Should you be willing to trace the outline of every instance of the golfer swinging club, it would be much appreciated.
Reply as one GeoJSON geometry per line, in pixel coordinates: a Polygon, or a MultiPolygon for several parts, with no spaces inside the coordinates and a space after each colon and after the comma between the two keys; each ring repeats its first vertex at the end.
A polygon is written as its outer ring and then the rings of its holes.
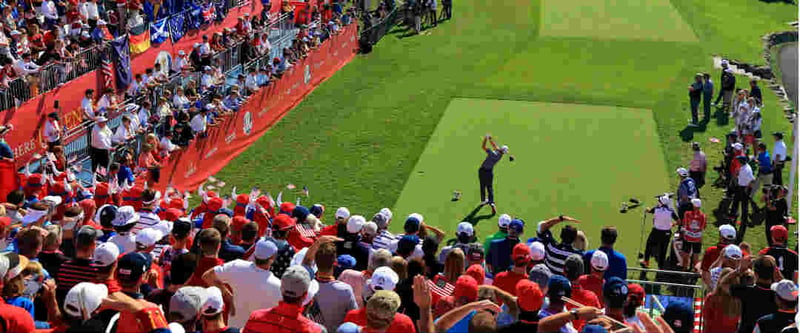
{"type": "MultiPolygon", "coordinates": [[[[499,162],[504,154],[508,154],[509,148],[505,145],[499,148],[488,133],[483,139],[482,144],[482,150],[486,152],[487,156],[480,166],[478,173],[480,186],[481,206],[488,204],[491,206],[492,214],[496,214],[496,209],[494,201],[493,184],[493,169],[497,162],[499,162]],[[492,149],[487,148],[487,141],[492,145],[492,149]],[[488,201],[486,196],[488,191],[488,201]]],[[[513,161],[514,157],[509,154],[509,161],[513,161]]]]}

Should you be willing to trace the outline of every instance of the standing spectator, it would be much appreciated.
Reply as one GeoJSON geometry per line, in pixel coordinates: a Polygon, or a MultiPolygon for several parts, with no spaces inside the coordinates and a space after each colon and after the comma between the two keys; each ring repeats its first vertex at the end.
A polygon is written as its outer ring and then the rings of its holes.
{"type": "Polygon", "coordinates": [[[775,292],[775,302],[777,305],[777,311],[766,315],[757,320],[753,333],[780,332],[785,328],[795,323],[795,318],[797,314],[798,294],[798,290],[797,286],[793,281],[784,279],[771,285],[771,290],[775,292]]]}
{"type": "Polygon", "coordinates": [[[740,264],[740,262],[744,255],[742,248],[732,243],[724,248],[720,256],[710,270],[710,283],[706,284],[709,290],[713,290],[718,283],[721,275],[724,268],[737,268],[740,264]]]}
{"type": "MultiPolygon", "coordinates": [[[[579,282],[579,277],[583,275],[584,271],[584,265],[582,257],[577,254],[572,254],[564,261],[564,276],[570,281],[571,287],[571,298],[580,303],[586,306],[601,308],[599,300],[600,296],[589,290],[584,289],[579,282]]],[[[585,323],[583,320],[573,320],[572,323],[575,328],[579,330],[582,329],[585,323]]],[[[571,310],[578,307],[567,303],[567,309],[571,310]]]]}
{"type": "Polygon", "coordinates": [[[733,93],[736,87],[736,79],[733,73],[732,69],[728,68],[728,60],[723,59],[721,64],[722,70],[720,80],[720,91],[718,94],[714,104],[719,105],[721,99],[722,101],[723,112],[730,112],[729,108],[730,108],[733,93]]]}
{"type": "MultiPolygon", "coordinates": [[[[775,300],[775,293],[771,288],[773,282],[775,282],[776,267],[774,258],[767,256],[760,256],[752,261],[752,269],[755,274],[756,280],[754,285],[745,284],[742,278],[742,284],[729,286],[729,290],[730,294],[742,301],[741,317],[737,333],[743,333],[752,332],[757,320],[763,316],[774,312],[778,309],[775,300]]],[[[741,261],[739,267],[733,272],[731,278],[737,278],[745,274],[750,266],[750,262],[749,257],[741,261]]]]}
{"type": "Polygon", "coordinates": [[[319,247],[314,256],[317,267],[316,279],[319,284],[319,290],[314,298],[314,302],[309,312],[312,318],[317,318],[319,323],[326,328],[329,332],[333,332],[343,320],[348,311],[353,310],[357,308],[355,297],[351,287],[346,283],[336,280],[333,275],[334,271],[334,264],[337,258],[336,245],[329,243],[322,243],[319,247]]]}
{"type": "MultiPolygon", "coordinates": [[[[143,254],[138,252],[131,252],[123,256],[118,260],[116,270],[114,275],[119,282],[123,293],[149,308],[156,308],[156,305],[145,300],[140,288],[144,282],[145,274],[148,270],[149,259],[143,254]]],[[[121,312],[117,325],[117,332],[121,333],[126,332],[147,333],[146,322],[142,322],[133,313],[127,312],[121,312]]],[[[157,313],[162,313],[158,309],[157,313]]]]}
{"type": "Polygon", "coordinates": [[[94,119],[97,123],[93,127],[91,137],[91,152],[92,172],[96,171],[98,167],[102,166],[107,169],[110,162],[109,158],[112,147],[112,139],[113,134],[107,125],[107,118],[100,116],[94,119]]]}
{"type": "Polygon", "coordinates": [[[303,316],[303,302],[311,284],[311,279],[307,270],[299,266],[292,266],[287,269],[281,280],[281,291],[282,299],[276,307],[254,311],[250,316],[241,333],[318,333],[322,331],[321,325],[303,316]]]}
{"type": "Polygon", "coordinates": [[[577,283],[584,289],[592,292],[597,296],[601,306],[603,306],[602,294],[603,286],[605,282],[604,275],[609,266],[608,256],[602,251],[595,251],[590,258],[589,273],[581,276],[577,279],[577,283]]]}
{"type": "Polygon", "coordinates": [[[731,296],[729,292],[730,286],[740,284],[739,278],[730,274],[735,270],[732,268],[724,268],[720,274],[720,279],[716,286],[711,293],[706,296],[702,312],[704,324],[704,332],[710,333],[719,332],[736,332],[739,320],[742,305],[740,300],[731,296]]]}
{"type": "Polygon", "coordinates": [[[53,277],[57,277],[60,269],[61,265],[70,260],[70,258],[64,255],[59,249],[62,243],[62,230],[60,225],[52,224],[45,227],[48,232],[44,239],[42,251],[38,255],[38,260],[46,271],[53,277]]]}
{"type": "Polygon", "coordinates": [[[442,5],[443,7],[440,18],[442,20],[450,20],[452,17],[452,0],[442,0],[442,5]]]}
{"type": "Polygon", "coordinates": [[[750,87],[749,95],[750,97],[755,99],[757,105],[762,105],[762,93],[760,88],[758,85],[758,81],[755,79],[751,79],[749,83],[750,87]]]}
{"type": "MultiPolygon", "coordinates": [[[[381,267],[375,271],[371,279],[369,279],[367,284],[362,286],[370,295],[365,297],[364,303],[368,306],[373,297],[381,297],[380,293],[390,292],[394,293],[394,290],[399,278],[395,272],[388,267],[381,267]]],[[[395,308],[389,325],[386,329],[386,333],[411,333],[416,332],[412,319],[408,316],[398,312],[395,308]]],[[[369,316],[369,307],[359,307],[358,309],[349,311],[342,322],[350,322],[362,326],[367,325],[369,316]]],[[[401,301],[398,295],[398,309],[400,305],[401,301]]]]}
{"type": "Polygon", "coordinates": [[[757,150],[758,152],[756,159],[758,163],[758,175],[756,179],[755,183],[753,187],[753,191],[751,195],[755,195],[756,192],[760,190],[762,185],[768,185],[772,184],[773,173],[772,166],[772,161],[769,153],[766,146],[763,142],[759,142],[757,150]]]}
{"type": "Polygon", "coordinates": [[[75,237],[75,243],[76,249],[75,258],[62,264],[56,277],[57,287],[57,298],[59,304],[63,304],[64,299],[71,288],[80,282],[89,281],[93,281],[97,278],[98,272],[98,268],[94,265],[93,258],[96,245],[96,239],[103,233],[90,226],[82,226],[78,231],[75,237]]]}
{"type": "Polygon", "coordinates": [[[116,234],[108,239],[108,242],[115,244],[120,248],[120,252],[124,254],[125,253],[131,252],[136,250],[135,237],[132,230],[139,221],[139,215],[134,210],[133,206],[122,206],[117,211],[117,213],[112,223],[116,234]]]}
{"type": "Polygon", "coordinates": [[[427,4],[428,10],[429,24],[434,27],[438,26],[437,11],[437,0],[428,0],[428,6],[427,4]]]}
{"type": "Polygon", "coordinates": [[[763,198],[766,203],[765,234],[767,238],[767,245],[772,244],[772,240],[770,237],[770,231],[772,227],[778,225],[787,226],[788,204],[785,197],[787,190],[786,186],[772,186],[769,191],[765,191],[763,198]]]}
{"type": "Polygon", "coordinates": [[[617,277],[611,277],[604,282],[603,294],[605,309],[605,314],[610,317],[619,321],[624,321],[624,305],[628,298],[628,294],[629,292],[627,283],[624,280],[617,277]]]}
{"type": "Polygon", "coordinates": [[[698,197],[697,187],[694,181],[690,176],[688,170],[684,168],[678,168],[676,171],[680,178],[680,181],[677,193],[678,198],[677,207],[679,220],[682,220],[685,212],[692,209],[691,200],[698,197]]]}
{"type": "Polygon", "coordinates": [[[702,250],[702,234],[706,226],[706,215],[700,210],[702,203],[700,199],[695,198],[691,200],[693,210],[686,212],[684,215],[682,227],[682,236],[684,241],[681,253],[683,266],[684,270],[689,270],[693,263],[698,262],[699,255],[702,250]]]}
{"type": "Polygon", "coordinates": [[[509,325],[501,327],[498,331],[500,333],[525,332],[536,332],[538,329],[538,314],[543,304],[544,296],[538,285],[528,280],[522,280],[516,286],[516,304],[518,309],[517,320],[509,325]]]}
{"type": "Polygon", "coordinates": [[[740,155],[736,157],[741,165],[735,181],[737,185],[735,189],[734,197],[730,213],[731,216],[737,216],[737,210],[741,207],[740,224],[741,223],[737,236],[737,241],[741,241],[744,237],[748,223],[748,210],[750,203],[750,193],[755,180],[752,169],[749,164],[747,156],[740,155]]]}
{"type": "Polygon", "coordinates": [[[719,234],[719,240],[716,245],[708,247],[703,254],[702,261],[696,268],[701,274],[702,278],[707,285],[711,286],[711,275],[710,270],[713,264],[719,257],[725,247],[734,243],[736,239],[736,231],[734,227],[728,224],[723,224],[718,228],[719,234]]]}
{"type": "MultiPolygon", "coordinates": [[[[543,308],[539,311],[539,319],[541,319],[561,313],[565,312],[565,303],[562,299],[562,297],[572,297],[571,288],[569,280],[565,277],[561,275],[553,275],[549,280],[546,294],[548,302],[547,306],[543,308]]],[[[577,332],[570,321],[560,328],[559,332],[564,333],[573,333],[577,332]]],[[[574,316],[573,314],[573,319],[578,319],[574,316]]]]}
{"type": "Polygon", "coordinates": [[[773,160],[774,174],[772,179],[772,183],[776,185],[783,185],[782,170],[787,159],[787,147],[784,141],[783,142],[784,134],[781,132],[774,132],[773,135],[775,142],[772,152],[773,152],[773,160]]]}
{"type": "Polygon", "coordinates": [[[496,275],[493,284],[502,290],[516,296],[516,286],[519,281],[528,279],[527,271],[526,271],[531,259],[529,248],[523,243],[518,243],[513,248],[511,256],[513,265],[511,269],[506,271],[501,272],[496,275]]]}
{"type": "MultiPolygon", "coordinates": [[[[513,249],[520,241],[519,236],[523,233],[524,223],[521,219],[513,219],[508,227],[508,233],[506,237],[502,239],[494,240],[491,244],[487,256],[488,258],[486,263],[488,269],[494,275],[507,270],[512,263],[512,257],[511,257],[513,249]]],[[[526,250],[529,252],[526,246],[526,250]]]]}
{"type": "Polygon", "coordinates": [[[288,215],[280,214],[272,220],[272,232],[271,237],[266,237],[265,239],[272,242],[276,245],[277,249],[276,257],[270,268],[276,277],[282,277],[283,272],[288,268],[295,253],[295,249],[287,240],[289,230],[294,228],[294,222],[288,215]]]}
{"type": "Polygon", "coordinates": [[[218,230],[212,228],[201,230],[197,235],[197,241],[199,244],[200,257],[195,271],[191,278],[187,281],[186,285],[191,286],[199,286],[205,288],[209,286],[203,279],[204,274],[215,267],[224,264],[223,260],[218,257],[218,254],[221,242],[221,236],[218,230]]]}
{"type": "Polygon", "coordinates": [[[688,86],[690,102],[691,114],[692,118],[689,125],[691,127],[698,127],[698,109],[701,101],[701,97],[703,92],[703,77],[701,73],[697,73],[694,77],[694,82],[688,86]]]}
{"type": "Polygon", "coordinates": [[[550,229],[554,226],[565,221],[579,223],[579,221],[569,216],[560,215],[560,216],[539,222],[537,226],[537,235],[546,247],[546,264],[551,271],[556,274],[563,274],[563,270],[564,260],[571,254],[575,254],[584,255],[581,251],[574,248],[572,245],[577,236],[577,229],[570,225],[564,226],[561,230],[560,237],[562,242],[558,243],[554,238],[550,229]]]}
{"type": "Polygon", "coordinates": [[[704,121],[709,120],[711,116],[711,108],[714,86],[709,73],[703,73],[703,101],[704,121]]]}
{"type": "Polygon", "coordinates": [[[336,243],[336,250],[339,255],[350,255],[357,260],[356,261],[355,270],[366,270],[368,258],[370,254],[370,248],[361,242],[361,237],[360,233],[363,227],[366,222],[364,217],[359,215],[354,215],[349,217],[346,226],[346,234],[341,237],[344,240],[336,243]]]}
{"type": "Polygon", "coordinates": [[[469,222],[461,222],[457,225],[456,236],[456,243],[445,247],[440,251],[438,259],[440,263],[444,263],[445,259],[447,255],[452,249],[457,248],[461,249],[464,253],[468,253],[469,245],[475,242],[474,231],[473,225],[469,222]]]}
{"type": "Polygon", "coordinates": [[[672,239],[672,227],[677,225],[678,216],[672,208],[671,200],[667,194],[658,197],[658,206],[646,209],[647,213],[653,214],[653,226],[646,242],[644,257],[639,263],[644,267],[649,268],[649,258],[655,257],[659,269],[665,268],[664,264],[667,256],[667,251],[672,239]]]}
{"type": "Polygon", "coordinates": [[[759,255],[768,255],[775,258],[778,268],[784,278],[796,280],[798,268],[798,254],[794,250],[787,248],[788,232],[787,228],[782,225],[775,225],[770,228],[769,233],[771,240],[770,246],[763,249],[759,252],[759,255]]]}
{"type": "Polygon", "coordinates": [[[364,296],[362,298],[363,286],[367,285],[373,273],[378,268],[391,265],[391,253],[384,249],[381,249],[374,252],[374,254],[370,257],[368,266],[366,271],[359,271],[351,269],[345,270],[339,275],[338,280],[346,283],[351,286],[359,309],[363,308],[364,302],[364,296]]]}
{"type": "Polygon", "coordinates": [[[401,248],[401,241],[405,238],[406,240],[412,242],[405,242],[411,247],[405,257],[408,258],[424,257],[424,252],[421,247],[418,236],[421,228],[421,219],[413,215],[419,215],[417,214],[413,214],[407,218],[404,224],[404,229],[405,233],[401,235],[397,235],[398,239],[389,244],[387,249],[394,253],[400,254],[401,248]],[[414,242],[410,240],[415,239],[414,242]]]}
{"type": "Polygon", "coordinates": [[[694,329],[694,313],[693,306],[687,302],[679,301],[671,301],[666,307],[662,315],[662,318],[672,330],[675,333],[691,333],[694,329]]]}
{"type": "Polygon", "coordinates": [[[499,239],[503,239],[507,237],[507,229],[512,219],[508,214],[501,214],[498,219],[498,231],[493,234],[487,236],[484,242],[484,250],[488,253],[492,241],[499,239]]]}
{"type": "Polygon", "coordinates": [[[197,260],[197,256],[189,253],[184,253],[173,258],[169,268],[169,277],[167,286],[162,289],[153,290],[146,296],[146,300],[162,307],[165,313],[170,314],[171,299],[185,284],[194,273],[197,260]]]}
{"type": "Polygon", "coordinates": [[[219,252],[219,258],[226,262],[242,258],[245,252],[245,249],[237,245],[233,244],[229,236],[230,232],[230,224],[231,218],[223,214],[219,214],[214,217],[213,228],[220,232],[221,242],[219,252]]]}
{"type": "Polygon", "coordinates": [[[132,124],[131,118],[126,115],[124,115],[122,119],[122,124],[117,128],[112,137],[112,143],[116,145],[120,144],[124,144],[128,141],[132,139],[136,133],[133,129],[132,124]]]}
{"type": "Polygon", "coordinates": [[[44,135],[47,141],[48,149],[49,152],[52,152],[55,146],[60,146],[62,143],[61,138],[62,130],[59,123],[59,118],[57,112],[52,112],[48,114],[47,120],[45,124],[44,135]]]}
{"type": "Polygon", "coordinates": [[[625,318],[625,322],[632,326],[632,325],[636,325],[643,329],[644,327],[637,315],[637,309],[645,305],[646,295],[644,288],[640,284],[634,283],[628,283],[628,298],[624,305],[623,311],[625,318]]]}
{"type": "MultiPolygon", "coordinates": [[[[178,289],[169,301],[169,307],[168,318],[170,322],[180,325],[185,331],[191,332],[195,330],[197,326],[200,312],[203,302],[208,296],[207,289],[194,286],[185,286],[178,289]]],[[[172,325],[169,326],[174,329],[172,325]]]]}
{"type": "Polygon", "coordinates": [[[230,312],[229,322],[234,327],[244,327],[248,317],[253,312],[260,309],[271,308],[278,305],[281,298],[280,290],[281,286],[280,281],[269,269],[275,258],[277,248],[274,243],[266,240],[260,240],[256,245],[254,253],[254,262],[237,259],[215,267],[204,274],[203,280],[210,285],[220,288],[230,312]],[[226,287],[226,283],[230,288],[226,287]]]}
{"type": "Polygon", "coordinates": [[[335,222],[332,224],[325,227],[320,231],[320,235],[330,235],[340,237],[342,237],[346,234],[347,222],[350,216],[350,211],[345,207],[339,207],[335,213],[335,222]]]}
{"type": "Polygon", "coordinates": [[[705,176],[707,168],[707,164],[706,155],[701,149],[699,142],[693,142],[692,145],[693,154],[693,158],[690,163],[689,170],[690,177],[693,179],[698,190],[704,186],[705,182],[705,176]]]}
{"type": "Polygon", "coordinates": [[[226,323],[223,313],[224,304],[221,290],[217,287],[211,287],[206,289],[207,293],[207,297],[201,306],[201,323],[204,331],[207,332],[230,333],[240,333],[239,329],[235,326],[229,327],[226,323]]]}
{"type": "Polygon", "coordinates": [[[14,155],[13,151],[10,146],[5,140],[5,136],[12,130],[12,125],[0,125],[0,161],[9,162],[14,162],[14,155]]]}

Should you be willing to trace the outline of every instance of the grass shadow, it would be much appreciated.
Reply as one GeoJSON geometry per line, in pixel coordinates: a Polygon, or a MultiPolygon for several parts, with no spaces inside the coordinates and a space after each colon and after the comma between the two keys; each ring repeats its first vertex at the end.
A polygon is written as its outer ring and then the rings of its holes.
{"type": "Polygon", "coordinates": [[[719,126],[727,126],[729,123],[730,119],[728,113],[724,111],[725,110],[721,108],[717,108],[713,115],[716,121],[716,125],[719,126]]]}

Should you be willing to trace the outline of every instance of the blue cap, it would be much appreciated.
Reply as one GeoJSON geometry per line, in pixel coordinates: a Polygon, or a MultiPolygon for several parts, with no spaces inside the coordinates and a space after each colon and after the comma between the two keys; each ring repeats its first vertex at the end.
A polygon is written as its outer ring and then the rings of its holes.
{"type": "Polygon", "coordinates": [[[398,242],[397,246],[396,253],[409,254],[413,253],[414,249],[419,243],[419,237],[415,235],[404,235],[398,242]]]}
{"type": "Polygon", "coordinates": [[[361,327],[354,323],[350,322],[347,322],[342,324],[337,328],[336,333],[360,333],[361,331],[361,327]]]}
{"type": "Polygon", "coordinates": [[[217,213],[218,214],[222,214],[226,215],[231,218],[234,216],[234,212],[230,209],[226,207],[222,207],[217,213]]]}
{"type": "Polygon", "coordinates": [[[404,231],[407,233],[415,233],[419,231],[420,225],[420,221],[415,217],[411,216],[406,219],[404,226],[404,231]]]}
{"type": "Polygon", "coordinates": [[[621,308],[624,304],[627,298],[628,292],[628,286],[625,281],[618,277],[611,277],[605,281],[603,288],[603,296],[606,301],[607,305],[613,308],[621,308]]]}
{"type": "Polygon", "coordinates": [[[315,204],[310,208],[309,213],[319,218],[321,217],[324,211],[324,207],[322,205],[318,204],[315,204]]]}
{"type": "Polygon", "coordinates": [[[129,281],[134,281],[140,279],[145,272],[149,269],[149,265],[150,260],[144,254],[137,252],[131,252],[126,254],[118,260],[117,264],[116,275],[120,280],[129,281]]]}
{"type": "Polygon", "coordinates": [[[556,297],[563,297],[561,296],[571,297],[571,285],[568,279],[561,275],[552,275],[548,282],[548,287],[547,296],[551,298],[556,297]]]}
{"type": "Polygon", "coordinates": [[[305,222],[306,218],[310,214],[309,209],[303,206],[295,206],[295,207],[291,215],[296,219],[297,223],[300,223],[305,222]]]}
{"type": "Polygon", "coordinates": [[[694,315],[691,304],[685,302],[675,301],[671,301],[666,307],[662,315],[663,318],[667,323],[676,333],[687,332],[691,332],[695,323],[693,323],[694,315]]]}
{"type": "Polygon", "coordinates": [[[522,234],[524,227],[524,221],[520,219],[513,219],[509,224],[508,228],[511,229],[515,230],[518,234],[522,234]]]}
{"type": "Polygon", "coordinates": [[[337,264],[340,268],[347,269],[353,268],[356,264],[356,260],[353,256],[346,254],[344,254],[337,257],[337,264]]]}
{"type": "Polygon", "coordinates": [[[608,330],[599,325],[593,324],[589,325],[586,325],[581,331],[581,333],[608,333],[608,330]]]}

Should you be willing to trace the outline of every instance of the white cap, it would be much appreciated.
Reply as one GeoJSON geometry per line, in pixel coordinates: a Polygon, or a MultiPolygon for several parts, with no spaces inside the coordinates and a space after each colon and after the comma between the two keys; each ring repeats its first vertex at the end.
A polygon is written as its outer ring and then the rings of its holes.
{"type": "Polygon", "coordinates": [[[114,220],[112,221],[112,225],[118,227],[127,226],[125,225],[136,223],[139,221],[139,215],[135,211],[132,206],[122,206],[118,208],[117,213],[114,220]]]}
{"type": "Polygon", "coordinates": [[[174,323],[169,323],[168,328],[169,328],[171,333],[186,333],[186,332],[182,325],[178,323],[172,322],[174,323]]]}
{"type": "Polygon", "coordinates": [[[309,304],[314,298],[319,291],[319,284],[316,279],[312,279],[305,297],[303,302],[303,306],[305,306],[309,304]]]}
{"type": "Polygon", "coordinates": [[[529,246],[531,257],[531,259],[535,261],[539,261],[544,260],[545,256],[545,249],[544,245],[540,242],[536,241],[533,241],[529,246]]]}
{"type": "Polygon", "coordinates": [[[338,208],[335,214],[335,218],[338,219],[346,219],[350,217],[350,211],[345,207],[341,207],[339,208],[338,208]]]}
{"type": "Polygon", "coordinates": [[[210,316],[215,315],[222,312],[224,304],[222,295],[221,290],[217,287],[213,286],[206,289],[207,296],[205,300],[201,306],[201,314],[206,316],[210,316]]]}
{"type": "Polygon", "coordinates": [[[254,252],[254,257],[257,259],[268,259],[274,256],[277,252],[277,247],[272,241],[261,239],[256,244],[254,252]]]}
{"type": "Polygon", "coordinates": [[[383,208],[378,212],[384,215],[390,220],[392,219],[392,211],[388,208],[383,208]]]}
{"type": "Polygon", "coordinates": [[[107,267],[111,265],[116,261],[120,254],[120,249],[116,244],[108,242],[98,244],[95,250],[93,258],[96,266],[107,267]]]}
{"type": "Polygon", "coordinates": [[[362,233],[368,235],[377,235],[378,227],[378,225],[374,222],[370,221],[365,223],[362,229],[362,233]]]}
{"type": "Polygon", "coordinates": [[[723,70],[727,73],[733,73],[733,69],[729,68],[725,68],[727,69],[723,70]]]}
{"type": "Polygon", "coordinates": [[[101,19],[100,19],[95,23],[98,25],[107,25],[107,22],[101,19]]]}
{"type": "Polygon", "coordinates": [[[21,32],[17,30],[12,30],[10,33],[11,36],[17,35],[21,35],[21,32]]]}
{"type": "Polygon", "coordinates": [[[164,237],[164,234],[160,231],[154,228],[145,228],[147,229],[140,230],[135,237],[135,241],[140,248],[145,248],[153,246],[160,240],[164,237]]]}
{"type": "Polygon", "coordinates": [[[728,60],[724,59],[721,60],[721,65],[723,66],[727,66],[729,64],[728,60]]]}
{"type": "Polygon", "coordinates": [[[723,249],[723,253],[726,258],[732,259],[736,259],[736,260],[740,259],[744,256],[743,255],[742,251],[739,246],[731,244],[727,246],[723,249]]]}
{"type": "Polygon", "coordinates": [[[608,257],[603,251],[596,250],[593,254],[590,260],[590,263],[593,268],[599,271],[606,271],[609,265],[608,257]]]}
{"type": "Polygon", "coordinates": [[[501,214],[498,220],[498,225],[500,228],[504,228],[508,227],[512,219],[511,219],[510,215],[506,214],[501,214]]]}
{"type": "Polygon", "coordinates": [[[61,197],[59,196],[45,196],[42,200],[42,201],[46,201],[50,203],[54,206],[56,206],[60,205],[63,201],[61,197]]]}
{"type": "Polygon", "coordinates": [[[732,144],[732,147],[736,150],[741,150],[743,149],[743,145],[741,143],[735,142],[737,143],[732,144]]]}
{"type": "Polygon", "coordinates": [[[701,199],[697,198],[693,198],[692,200],[691,198],[691,204],[694,206],[692,207],[698,208],[702,207],[702,203],[701,199]]]}
{"type": "Polygon", "coordinates": [[[413,213],[408,216],[411,217],[415,218],[421,223],[425,222],[424,221],[424,219],[422,215],[418,213],[413,213]]]}
{"type": "Polygon", "coordinates": [[[95,118],[95,121],[98,122],[106,122],[109,120],[105,117],[103,116],[99,116],[95,118]]]}
{"type": "Polygon", "coordinates": [[[468,222],[461,222],[457,225],[457,229],[456,233],[458,234],[465,233],[469,235],[470,236],[474,236],[474,229],[472,224],[468,222]]]}
{"type": "Polygon", "coordinates": [[[180,51],[179,49],[178,54],[182,56],[185,55],[185,51],[181,50],[180,51]]]}
{"type": "Polygon", "coordinates": [[[348,233],[355,234],[360,232],[366,222],[365,218],[363,216],[357,215],[353,215],[348,219],[346,228],[348,233]]]}
{"type": "Polygon", "coordinates": [[[731,225],[727,224],[724,224],[718,228],[721,237],[730,240],[734,240],[736,237],[736,232],[735,228],[731,225]]]}
{"type": "Polygon", "coordinates": [[[798,299],[798,289],[794,282],[790,280],[785,279],[780,281],[776,282],[771,285],[771,290],[775,292],[778,297],[786,301],[792,302],[792,301],[796,302],[798,299]]]}
{"type": "Polygon", "coordinates": [[[382,290],[386,290],[393,291],[396,285],[399,281],[399,277],[397,273],[388,266],[383,266],[376,269],[375,270],[372,275],[368,282],[369,286],[373,291],[382,290]]]}
{"type": "Polygon", "coordinates": [[[90,38],[91,37],[88,31],[84,31],[81,33],[81,37],[88,38],[90,38]]]}
{"type": "Polygon", "coordinates": [[[671,204],[671,200],[667,194],[663,195],[658,199],[661,204],[665,206],[670,206],[671,204]]]}
{"type": "Polygon", "coordinates": [[[503,145],[501,148],[501,150],[503,153],[507,153],[509,151],[509,147],[507,145],[503,145]]]}
{"type": "Polygon", "coordinates": [[[676,171],[679,175],[684,177],[689,176],[689,173],[687,169],[683,168],[678,168],[676,171]]]}
{"type": "Polygon", "coordinates": [[[86,282],[81,282],[70,289],[64,301],[64,312],[72,317],[80,318],[86,320],[90,318],[93,312],[99,308],[102,302],[108,295],[108,287],[104,284],[98,284],[86,282]]]}

